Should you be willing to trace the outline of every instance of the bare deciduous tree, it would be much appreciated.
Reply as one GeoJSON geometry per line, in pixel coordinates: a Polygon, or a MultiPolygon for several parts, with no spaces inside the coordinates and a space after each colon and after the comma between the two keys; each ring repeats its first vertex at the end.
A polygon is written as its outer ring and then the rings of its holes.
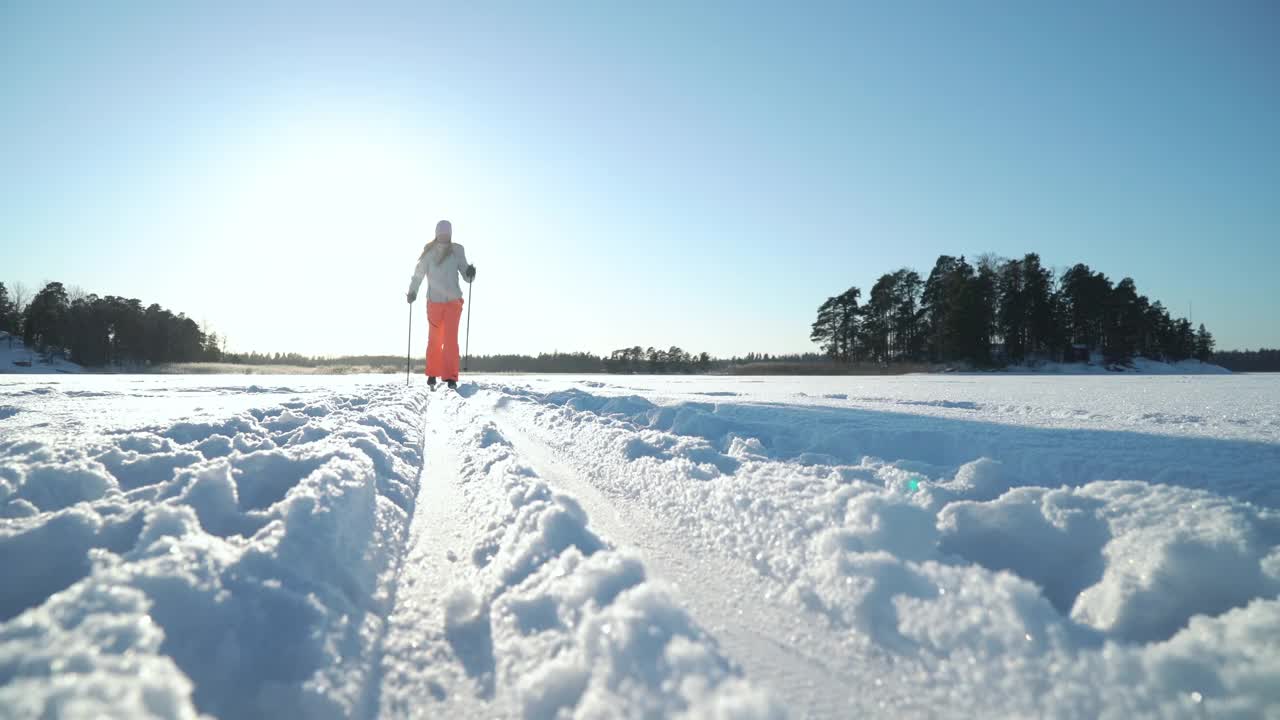
{"type": "Polygon", "coordinates": [[[16,312],[20,315],[24,312],[30,300],[30,291],[24,283],[20,282],[14,282],[10,287],[11,298],[16,312]]]}

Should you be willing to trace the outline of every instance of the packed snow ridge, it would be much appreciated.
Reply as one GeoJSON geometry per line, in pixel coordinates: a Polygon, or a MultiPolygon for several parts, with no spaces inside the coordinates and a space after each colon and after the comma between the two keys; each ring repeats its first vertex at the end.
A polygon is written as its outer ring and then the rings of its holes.
{"type": "Polygon", "coordinates": [[[0,384],[0,679],[0,717],[708,717],[1261,717],[1280,713],[1280,496],[1273,477],[1280,458],[1280,384],[1256,377],[1135,378],[700,379],[492,378],[438,394],[377,378],[288,378],[288,387],[223,378],[120,377],[19,378],[0,384]]]}
{"type": "Polygon", "coordinates": [[[354,714],[369,705],[371,683],[418,484],[423,398],[385,390],[360,397],[330,397],[314,402],[295,401],[213,422],[181,422],[78,445],[9,439],[0,442],[0,495],[6,520],[0,537],[0,563],[11,580],[0,592],[0,704],[16,717],[121,715],[195,717],[198,711],[222,717],[268,716],[329,717],[354,714]]]}

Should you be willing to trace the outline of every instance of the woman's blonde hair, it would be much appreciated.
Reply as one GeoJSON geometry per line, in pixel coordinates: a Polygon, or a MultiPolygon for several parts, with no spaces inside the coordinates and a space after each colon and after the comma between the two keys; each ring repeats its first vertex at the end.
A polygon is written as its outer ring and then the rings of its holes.
{"type": "Polygon", "coordinates": [[[436,247],[443,244],[444,249],[436,260],[434,264],[440,264],[452,254],[453,244],[451,240],[445,244],[440,242],[441,236],[438,236],[425,245],[420,260],[424,258],[436,247]]]}

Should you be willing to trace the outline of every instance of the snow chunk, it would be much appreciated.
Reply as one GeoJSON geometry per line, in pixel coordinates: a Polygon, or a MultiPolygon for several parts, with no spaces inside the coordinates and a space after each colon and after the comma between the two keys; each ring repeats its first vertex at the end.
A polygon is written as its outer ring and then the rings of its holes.
{"type": "Polygon", "coordinates": [[[178,481],[188,483],[178,501],[193,507],[203,528],[212,534],[224,537],[238,532],[244,535],[244,527],[238,505],[236,485],[232,477],[230,464],[221,459],[200,467],[182,471],[178,481]]]}
{"type": "Polygon", "coordinates": [[[1102,577],[1105,565],[1102,550],[1112,537],[1108,524],[1098,513],[1104,502],[1094,498],[1082,497],[1067,489],[1053,490],[1029,487],[1012,490],[994,502],[963,501],[950,504],[938,515],[938,525],[942,532],[942,552],[954,554],[993,570],[1008,570],[1035,582],[1042,588],[1047,599],[1064,615],[1069,614],[1077,596],[1102,577]]]}
{"type": "Polygon", "coordinates": [[[515,543],[505,544],[497,559],[502,581],[505,585],[517,585],[530,575],[543,563],[573,546],[588,555],[603,547],[601,540],[586,528],[586,514],[576,504],[563,497],[558,497],[551,501],[539,501],[522,508],[514,523],[520,538],[515,543]]]}
{"type": "Polygon", "coordinates": [[[923,560],[936,556],[939,537],[934,515],[901,497],[862,492],[848,503],[844,526],[824,533],[816,540],[819,552],[826,555],[841,551],[860,552],[887,551],[901,558],[912,560],[923,560]]]}
{"type": "Polygon", "coordinates": [[[962,465],[951,482],[944,484],[945,488],[967,499],[976,500],[990,500],[998,497],[1016,484],[1016,479],[1001,462],[984,457],[962,465]]]}
{"type": "Polygon", "coordinates": [[[1275,546],[1276,538],[1267,539],[1259,530],[1259,518],[1256,510],[1200,491],[1130,482],[1126,483],[1095,483],[1079,490],[1082,495],[1103,501],[1114,538],[1102,549],[1108,565],[1100,582],[1081,593],[1072,611],[1072,618],[1125,640],[1145,642],[1167,638],[1197,615],[1217,615],[1261,597],[1273,597],[1280,592],[1280,585],[1262,563],[1275,546]],[[1205,569],[1212,568],[1212,581],[1206,581],[1205,569]]]}
{"type": "Polygon", "coordinates": [[[27,501],[43,512],[66,508],[77,503],[99,499],[116,487],[114,479],[100,463],[85,458],[63,463],[38,463],[25,468],[24,479],[14,496],[27,501]]]}
{"type": "Polygon", "coordinates": [[[121,442],[119,448],[113,448],[99,455],[97,459],[107,467],[123,489],[128,490],[159,484],[172,480],[178,470],[192,465],[205,459],[200,453],[187,450],[170,451],[166,441],[161,442],[158,437],[156,444],[145,444],[138,436],[134,436],[131,442],[121,442]],[[140,447],[144,450],[128,449],[140,447]]]}
{"type": "Polygon", "coordinates": [[[231,454],[235,449],[232,439],[224,435],[215,434],[196,444],[195,448],[206,458],[212,459],[226,456],[231,454]]]}
{"type": "Polygon", "coordinates": [[[524,679],[520,687],[524,718],[553,717],[557,712],[572,708],[574,717],[616,716],[623,707],[627,716],[642,717],[677,716],[687,717],[782,718],[782,710],[764,694],[736,678],[729,666],[664,589],[647,582],[624,592],[600,612],[588,615],[580,625],[575,646],[524,679]]]}
{"type": "Polygon", "coordinates": [[[186,444],[202,441],[214,435],[220,435],[234,437],[241,434],[252,435],[264,435],[263,428],[251,417],[241,415],[220,421],[186,422],[177,423],[164,430],[160,434],[181,444],[186,444]]]}
{"type": "Polygon", "coordinates": [[[278,433],[285,433],[301,427],[307,424],[309,420],[307,415],[298,413],[288,409],[285,409],[277,415],[269,419],[262,421],[262,425],[269,430],[278,433]]]}
{"type": "Polygon", "coordinates": [[[5,716],[14,718],[75,717],[151,717],[194,720],[198,715],[192,701],[193,685],[187,677],[161,650],[164,634],[149,616],[150,603],[138,589],[91,581],[54,596],[48,604],[16,621],[0,626],[0,707],[5,708],[5,716]]]}
{"type": "Polygon", "coordinates": [[[961,501],[946,506],[939,515],[943,549],[994,570],[1009,570],[1038,584],[1056,609],[1078,622],[1126,641],[1149,642],[1169,638],[1198,614],[1217,615],[1280,591],[1280,584],[1264,563],[1277,542],[1259,531],[1261,516],[1248,506],[1195,490],[1135,482],[1094,482],[1082,488],[1017,488],[990,502],[961,501]],[[1214,581],[1205,582],[1205,568],[1213,568],[1214,581]]]}
{"type": "Polygon", "coordinates": [[[61,512],[45,515],[42,522],[27,520],[11,525],[0,525],[0,568],[4,569],[5,582],[0,584],[0,622],[10,619],[31,608],[36,607],[49,597],[83,579],[90,571],[88,552],[95,544],[95,537],[104,524],[98,515],[82,505],[61,512]]]}

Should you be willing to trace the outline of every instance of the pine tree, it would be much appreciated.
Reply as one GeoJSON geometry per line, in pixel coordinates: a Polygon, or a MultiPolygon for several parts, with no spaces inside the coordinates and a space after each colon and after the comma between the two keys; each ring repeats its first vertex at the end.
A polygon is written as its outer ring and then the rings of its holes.
{"type": "Polygon", "coordinates": [[[10,298],[9,293],[3,282],[0,282],[0,331],[4,331],[12,333],[16,332],[16,315],[13,302],[10,298]]]}
{"type": "Polygon", "coordinates": [[[895,356],[901,359],[914,359],[922,355],[926,337],[921,328],[923,314],[920,307],[923,283],[918,273],[905,267],[893,273],[893,283],[890,290],[893,301],[891,322],[895,344],[895,356]]]}
{"type": "Polygon", "coordinates": [[[204,345],[202,349],[203,360],[210,362],[220,362],[222,354],[219,344],[219,339],[216,332],[209,332],[206,336],[204,345]]]}
{"type": "Polygon", "coordinates": [[[861,296],[861,290],[856,287],[851,287],[836,298],[836,336],[840,359],[845,362],[850,362],[859,356],[860,350],[858,338],[861,330],[861,310],[859,306],[859,300],[861,296]]]}
{"type": "Polygon", "coordinates": [[[848,362],[857,355],[858,338],[861,328],[861,315],[858,302],[862,292],[858,287],[851,287],[839,296],[830,297],[819,307],[817,318],[811,327],[810,339],[821,346],[825,354],[833,360],[848,362]]]}
{"type": "Polygon", "coordinates": [[[834,360],[840,358],[839,335],[840,337],[839,316],[837,307],[838,297],[829,297],[818,307],[817,318],[811,327],[810,339],[821,347],[826,354],[834,360]]]}
{"type": "Polygon", "coordinates": [[[895,282],[893,274],[885,274],[880,277],[870,291],[868,301],[862,309],[860,343],[865,350],[869,359],[882,363],[894,359],[893,353],[895,345],[893,317],[894,307],[894,288],[895,282]]]}
{"type": "Polygon", "coordinates": [[[1007,358],[1010,362],[1019,363],[1025,359],[1027,353],[1028,335],[1028,311],[1022,262],[1018,260],[1008,260],[999,267],[997,275],[997,287],[998,305],[996,314],[997,320],[997,332],[1003,339],[1007,358]]]}
{"type": "Polygon", "coordinates": [[[29,347],[35,347],[43,351],[56,347],[62,347],[67,344],[67,323],[70,305],[67,293],[61,282],[50,282],[36,295],[26,309],[24,321],[24,340],[29,347]]]}
{"type": "Polygon", "coordinates": [[[1195,343],[1195,357],[1202,362],[1208,362],[1213,358],[1215,342],[1211,333],[1205,329],[1205,325],[1201,323],[1196,334],[1195,343]]]}
{"type": "Polygon", "coordinates": [[[1190,322],[1183,317],[1172,323],[1171,333],[1169,359],[1179,361],[1194,357],[1196,350],[1196,336],[1190,322]]]}
{"type": "Polygon", "coordinates": [[[935,362],[940,362],[950,359],[950,350],[947,338],[948,316],[952,308],[948,303],[947,286],[956,269],[957,261],[953,256],[942,255],[938,257],[924,285],[921,303],[926,338],[925,346],[928,357],[935,362]]]}
{"type": "Polygon", "coordinates": [[[956,262],[955,268],[947,284],[947,301],[952,309],[948,316],[946,334],[951,355],[946,359],[968,361],[978,365],[985,365],[990,363],[990,338],[992,298],[995,292],[994,280],[988,272],[980,276],[962,255],[956,262]]]}
{"type": "Polygon", "coordinates": [[[1141,309],[1135,283],[1131,278],[1126,277],[1111,290],[1108,299],[1105,320],[1104,353],[1108,362],[1127,362],[1137,353],[1142,323],[1141,309]]]}
{"type": "Polygon", "coordinates": [[[1108,303],[1112,288],[1110,280],[1103,273],[1094,273],[1087,265],[1077,264],[1064,274],[1060,282],[1060,290],[1067,329],[1067,340],[1072,343],[1081,343],[1094,350],[1104,349],[1108,303]]]}
{"type": "Polygon", "coordinates": [[[1057,344],[1056,339],[1059,322],[1056,311],[1058,303],[1053,290],[1053,273],[1041,265],[1040,258],[1037,253],[1028,253],[1022,259],[1023,285],[1026,326],[1025,346],[1027,353],[1044,354],[1051,354],[1057,344]]]}
{"type": "Polygon", "coordinates": [[[998,302],[997,276],[995,267],[991,263],[979,262],[973,281],[973,305],[971,309],[973,316],[972,322],[974,362],[982,365],[991,364],[991,345],[993,336],[996,332],[996,314],[998,302]]]}

